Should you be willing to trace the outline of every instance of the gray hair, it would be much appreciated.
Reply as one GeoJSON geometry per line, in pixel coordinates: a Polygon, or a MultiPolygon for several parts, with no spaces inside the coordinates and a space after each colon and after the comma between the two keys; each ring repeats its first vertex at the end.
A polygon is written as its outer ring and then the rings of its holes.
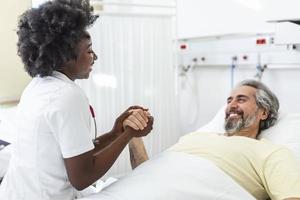
{"type": "Polygon", "coordinates": [[[268,115],[267,119],[261,121],[260,123],[259,132],[268,128],[274,125],[277,121],[278,117],[279,103],[278,99],[274,93],[264,84],[261,82],[254,80],[244,80],[238,84],[238,87],[243,86],[247,86],[252,87],[257,89],[255,97],[256,97],[256,103],[258,107],[264,109],[268,114],[268,115]]]}

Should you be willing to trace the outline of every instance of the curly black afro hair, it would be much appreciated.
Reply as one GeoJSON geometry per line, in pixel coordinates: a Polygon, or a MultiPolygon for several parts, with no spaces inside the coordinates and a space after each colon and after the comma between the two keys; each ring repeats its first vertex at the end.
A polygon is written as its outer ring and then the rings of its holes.
{"type": "Polygon", "coordinates": [[[18,46],[18,54],[21,58],[25,66],[25,69],[31,77],[40,76],[42,77],[52,75],[53,70],[60,70],[63,65],[68,61],[77,58],[76,47],[82,38],[86,36],[86,29],[94,23],[98,16],[93,14],[93,9],[90,5],[88,0],[54,0],[43,4],[40,7],[27,10],[20,18],[17,31],[18,39],[17,48],[18,46]]]}

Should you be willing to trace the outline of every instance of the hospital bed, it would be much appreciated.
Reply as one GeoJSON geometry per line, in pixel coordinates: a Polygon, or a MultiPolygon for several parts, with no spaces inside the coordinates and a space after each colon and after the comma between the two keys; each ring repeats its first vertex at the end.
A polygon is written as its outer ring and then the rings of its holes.
{"type": "MultiPolygon", "coordinates": [[[[256,199],[253,197],[226,174],[211,163],[211,162],[189,154],[174,152],[170,152],[166,151],[154,157],[136,168],[133,172],[106,186],[99,193],[91,194],[96,191],[92,189],[88,196],[79,198],[82,200],[147,200],[166,199],[179,200],[186,199],[193,200],[200,199],[241,200],[252,200],[256,199]]],[[[281,112],[278,121],[276,125],[262,132],[261,136],[275,143],[284,145],[291,149],[300,161],[300,114],[286,114],[281,112]]],[[[223,133],[224,109],[222,108],[210,122],[196,131],[209,132],[216,132],[223,133]]],[[[0,167],[7,166],[9,158],[9,146],[0,151],[0,167]],[[1,159],[1,155],[5,157],[6,159],[1,159]]],[[[0,138],[5,135],[0,133],[0,138]]]]}

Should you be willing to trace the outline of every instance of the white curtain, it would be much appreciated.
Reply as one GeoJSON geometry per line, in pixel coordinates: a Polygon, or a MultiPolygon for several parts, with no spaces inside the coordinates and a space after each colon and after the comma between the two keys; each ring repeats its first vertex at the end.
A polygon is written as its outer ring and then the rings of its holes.
{"type": "MultiPolygon", "coordinates": [[[[100,16],[97,22],[90,30],[92,37],[94,51],[98,54],[98,59],[94,65],[93,70],[89,79],[84,81],[78,81],[79,85],[85,90],[91,103],[95,109],[98,127],[99,132],[103,133],[109,131],[113,125],[114,121],[121,112],[131,105],[140,105],[148,108],[155,120],[153,130],[144,140],[145,145],[150,157],[151,157],[169,147],[177,141],[180,135],[177,120],[176,106],[177,102],[175,87],[176,78],[175,71],[173,42],[174,28],[174,20],[173,16],[164,15],[145,15],[105,14],[100,16]]],[[[128,149],[126,148],[112,168],[106,176],[118,176],[130,171],[130,166],[128,149]]]]}

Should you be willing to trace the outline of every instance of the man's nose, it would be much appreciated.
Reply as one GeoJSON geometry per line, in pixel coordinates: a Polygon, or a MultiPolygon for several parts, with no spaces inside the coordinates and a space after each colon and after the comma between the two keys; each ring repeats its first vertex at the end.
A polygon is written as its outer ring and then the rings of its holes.
{"type": "Polygon", "coordinates": [[[230,108],[237,108],[237,102],[233,100],[228,104],[229,109],[230,108]]]}

